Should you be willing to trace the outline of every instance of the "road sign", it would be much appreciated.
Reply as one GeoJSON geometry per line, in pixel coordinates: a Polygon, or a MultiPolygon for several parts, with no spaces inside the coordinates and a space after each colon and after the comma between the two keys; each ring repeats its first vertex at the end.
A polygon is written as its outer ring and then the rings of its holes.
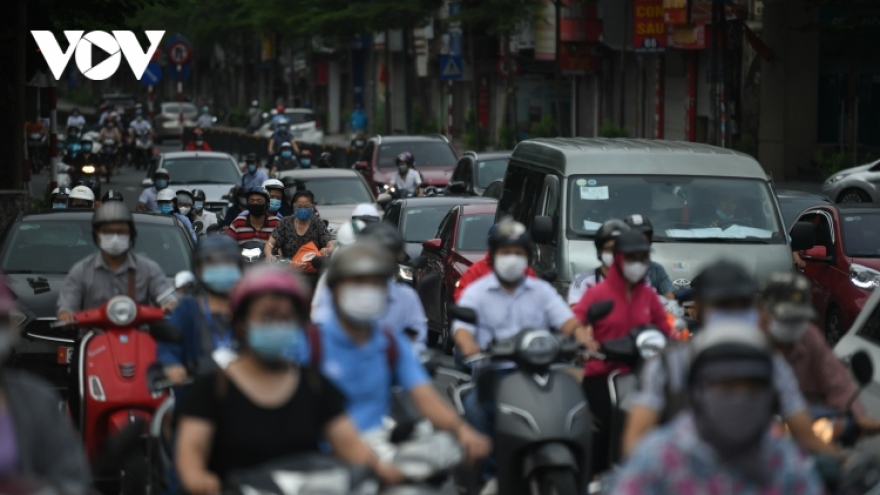
{"type": "Polygon", "coordinates": [[[458,80],[462,79],[463,73],[463,61],[461,56],[452,55],[439,56],[441,77],[442,80],[458,80]]]}
{"type": "MultiPolygon", "coordinates": [[[[178,77],[177,65],[167,65],[166,68],[166,77],[170,80],[176,82],[178,77]]],[[[190,77],[192,73],[191,64],[184,64],[180,73],[181,82],[187,82],[190,77]]]]}
{"type": "Polygon", "coordinates": [[[496,68],[499,75],[503,77],[514,77],[519,75],[520,69],[518,58],[514,56],[502,57],[499,58],[496,68]]]}
{"type": "Polygon", "coordinates": [[[168,57],[171,62],[176,65],[183,65],[189,62],[192,52],[190,45],[183,40],[179,40],[171,45],[168,50],[168,57]]]}
{"type": "Polygon", "coordinates": [[[163,73],[162,72],[162,68],[155,62],[150,62],[144,72],[140,81],[144,84],[149,86],[154,85],[161,81],[163,73]]]}

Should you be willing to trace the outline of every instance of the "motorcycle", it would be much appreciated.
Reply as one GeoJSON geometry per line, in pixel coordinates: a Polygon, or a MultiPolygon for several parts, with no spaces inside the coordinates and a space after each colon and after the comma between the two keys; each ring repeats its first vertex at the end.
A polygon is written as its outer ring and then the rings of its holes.
{"type": "Polygon", "coordinates": [[[241,256],[246,263],[254,263],[262,261],[265,259],[265,254],[263,250],[265,243],[264,241],[255,240],[251,240],[240,244],[241,250],[241,256]]]}
{"type": "Polygon", "coordinates": [[[152,158],[153,142],[150,136],[150,131],[146,130],[140,130],[136,132],[134,146],[134,153],[133,160],[136,170],[147,169],[151,158],[152,158]]]}
{"type": "Polygon", "coordinates": [[[27,138],[28,154],[31,167],[32,173],[37,174],[41,171],[46,160],[47,136],[38,132],[36,133],[29,133],[27,138]]]}
{"type": "MultiPolygon", "coordinates": [[[[496,404],[494,447],[497,458],[498,493],[518,495],[529,493],[568,495],[586,493],[589,474],[593,424],[580,383],[568,371],[569,365],[557,365],[558,360],[571,361],[580,351],[575,339],[554,334],[544,328],[525,328],[512,338],[494,341],[487,352],[471,357],[470,364],[480,365],[478,375],[479,393],[496,404]]],[[[475,383],[471,380],[452,388],[451,395],[456,408],[464,415],[465,395],[474,392],[475,383]]],[[[476,325],[477,317],[473,310],[450,305],[450,317],[476,325]]],[[[464,485],[467,493],[480,492],[473,473],[460,473],[458,483],[464,485]]]]}
{"type": "Polygon", "coordinates": [[[274,461],[261,466],[231,473],[223,483],[223,495],[244,495],[261,494],[284,495],[374,495],[379,493],[379,483],[369,468],[361,466],[349,466],[332,456],[320,455],[304,455],[274,461]]]}
{"type": "Polygon", "coordinates": [[[355,132],[351,134],[350,148],[355,152],[359,153],[365,148],[367,139],[365,132],[355,132]]]}
{"type": "Polygon", "coordinates": [[[109,183],[112,175],[114,175],[118,166],[118,153],[116,140],[112,138],[106,138],[102,140],[102,144],[100,152],[102,156],[104,168],[105,168],[106,182],[109,183]]]}
{"type": "Polygon", "coordinates": [[[72,173],[71,182],[75,185],[84,185],[92,190],[96,198],[100,198],[102,188],[99,173],[97,167],[93,164],[84,164],[79,167],[70,167],[68,173],[72,173]]]}

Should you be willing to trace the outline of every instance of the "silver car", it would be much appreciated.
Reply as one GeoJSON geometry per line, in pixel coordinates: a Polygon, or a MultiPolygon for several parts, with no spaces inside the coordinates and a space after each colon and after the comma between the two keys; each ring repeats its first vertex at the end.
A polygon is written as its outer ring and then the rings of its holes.
{"type": "Polygon", "coordinates": [[[164,168],[168,170],[170,175],[169,187],[175,190],[182,189],[202,189],[206,194],[205,209],[220,215],[224,214],[228,201],[225,197],[233,187],[239,183],[242,173],[238,164],[232,156],[226,153],[197,151],[178,151],[161,154],[154,159],[148,171],[147,178],[142,181],[142,187],[147,188],[153,185],[152,176],[157,168],[164,168]]]}
{"type": "Polygon", "coordinates": [[[327,220],[333,231],[337,232],[341,225],[350,220],[352,212],[358,204],[367,203],[373,204],[380,212],[381,209],[362,175],[351,169],[329,169],[318,168],[314,169],[298,169],[280,172],[280,179],[290,177],[296,181],[296,190],[307,190],[313,192],[315,199],[315,203],[322,219],[327,220]]]}
{"type": "Polygon", "coordinates": [[[871,163],[843,170],[833,175],[825,181],[822,187],[822,193],[837,203],[860,202],[880,202],[880,160],[871,163]]]}

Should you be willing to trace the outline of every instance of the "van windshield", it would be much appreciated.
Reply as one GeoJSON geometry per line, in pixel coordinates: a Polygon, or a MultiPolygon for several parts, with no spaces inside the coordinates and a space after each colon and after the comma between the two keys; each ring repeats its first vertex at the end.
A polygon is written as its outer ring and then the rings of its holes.
{"type": "Polygon", "coordinates": [[[776,202],[766,182],[755,179],[679,176],[636,176],[632,175],[612,176],[608,175],[594,176],[581,175],[570,177],[569,208],[569,230],[579,237],[592,237],[604,221],[613,218],[622,219],[632,214],[640,214],[648,218],[654,226],[654,242],[714,242],[785,243],[785,234],[780,225],[776,202]]]}

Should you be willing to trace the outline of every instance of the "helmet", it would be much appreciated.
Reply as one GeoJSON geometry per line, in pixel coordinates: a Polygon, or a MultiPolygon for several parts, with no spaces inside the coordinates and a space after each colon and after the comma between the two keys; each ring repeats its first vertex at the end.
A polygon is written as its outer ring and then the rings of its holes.
{"type": "Polygon", "coordinates": [[[801,274],[793,272],[773,273],[764,284],[762,291],[762,299],[764,304],[778,321],[798,321],[809,320],[816,315],[811,303],[812,297],[812,285],[809,279],[801,274]]]}
{"type": "Polygon", "coordinates": [[[199,136],[203,134],[203,133],[202,129],[197,127],[193,130],[193,134],[196,136],[199,136]]]}
{"type": "Polygon", "coordinates": [[[508,216],[497,223],[488,240],[489,252],[492,254],[501,247],[517,246],[522,247],[528,251],[531,251],[531,239],[524,225],[516,221],[508,216]]]}
{"type": "Polygon", "coordinates": [[[625,222],[618,219],[609,219],[604,222],[597,232],[594,240],[597,254],[601,260],[601,253],[605,243],[609,240],[618,238],[622,233],[628,231],[630,228],[625,222]]]}
{"type": "Polygon", "coordinates": [[[157,202],[166,201],[173,201],[176,197],[176,193],[169,188],[166,188],[159,191],[157,195],[157,202]]]}
{"type": "Polygon", "coordinates": [[[112,201],[101,205],[96,209],[92,217],[93,237],[97,243],[96,233],[99,227],[105,223],[122,222],[128,223],[131,229],[131,237],[133,242],[136,235],[136,229],[131,212],[122,202],[116,201],[112,201]]]}
{"type": "Polygon", "coordinates": [[[268,191],[274,189],[283,191],[285,187],[281,181],[277,179],[269,179],[262,184],[262,187],[268,191]]]}
{"type": "Polygon", "coordinates": [[[258,100],[253,100],[251,104],[252,107],[258,107],[259,105],[259,104],[258,100]]]}
{"type": "Polygon", "coordinates": [[[201,112],[206,114],[207,113],[209,112],[209,107],[207,106],[203,106],[201,110],[201,112]]]}
{"type": "Polygon", "coordinates": [[[153,175],[154,179],[158,176],[163,175],[166,177],[170,178],[170,174],[168,170],[164,168],[157,168],[153,175]]]}
{"type": "Polygon", "coordinates": [[[92,140],[88,139],[84,139],[80,141],[81,148],[82,146],[83,151],[89,151],[92,149],[93,144],[92,140]],[[87,144],[88,146],[88,150],[86,148],[87,144]]]}
{"type": "Polygon", "coordinates": [[[206,199],[206,195],[204,191],[200,189],[192,189],[192,194],[194,201],[205,201],[206,199]]]}
{"type": "Polygon", "coordinates": [[[66,188],[56,187],[51,193],[50,200],[55,201],[55,199],[64,199],[66,200],[70,193],[70,189],[66,188]]]}
{"type": "Polygon", "coordinates": [[[76,200],[74,199],[89,201],[94,203],[95,199],[94,193],[89,187],[82,185],[78,185],[72,189],[69,195],[69,200],[76,200]]]}
{"type": "Polygon", "coordinates": [[[300,157],[305,157],[312,158],[312,156],[313,156],[311,151],[307,149],[300,151],[300,157]]]}
{"type": "Polygon", "coordinates": [[[295,178],[291,176],[285,176],[280,179],[285,189],[296,189],[298,185],[296,178],[295,178]]]}
{"type": "Polygon", "coordinates": [[[372,240],[364,241],[359,240],[351,245],[342,249],[333,257],[327,273],[327,283],[330,288],[334,287],[344,280],[352,277],[369,276],[374,276],[389,280],[399,269],[396,261],[386,248],[372,240]]]}
{"type": "Polygon", "coordinates": [[[292,150],[292,146],[290,142],[285,141],[280,145],[280,149],[283,150],[287,148],[291,148],[292,150]]]}
{"type": "Polygon", "coordinates": [[[634,214],[625,218],[624,221],[629,227],[635,230],[639,230],[648,237],[649,241],[653,240],[654,229],[652,224],[648,218],[639,214],[634,214]]]}
{"type": "MultiPolygon", "coordinates": [[[[359,233],[364,229],[367,224],[363,221],[358,219],[353,219],[352,221],[343,223],[339,228],[336,235],[335,242],[337,248],[343,248],[354,244],[359,233]]],[[[333,252],[334,258],[339,251],[338,249],[333,252]]]]}
{"type": "Polygon", "coordinates": [[[257,155],[254,153],[249,153],[246,158],[246,161],[247,163],[252,162],[257,162],[258,160],[257,155]]]}
{"type": "Polygon", "coordinates": [[[725,322],[705,329],[693,341],[694,356],[689,375],[689,384],[694,385],[714,380],[743,378],[770,381],[772,377],[772,351],[767,335],[755,326],[739,322],[725,322]]]}
{"type": "Polygon", "coordinates": [[[318,160],[322,163],[330,163],[332,160],[332,156],[330,152],[324,151],[326,152],[322,152],[318,160]]]}
{"type": "Polygon", "coordinates": [[[139,117],[142,116],[143,113],[142,109],[138,108],[135,112],[135,115],[139,117]]]}
{"type": "Polygon", "coordinates": [[[16,307],[15,301],[15,297],[9,288],[4,277],[0,273],[0,314],[7,314],[16,307]]]}
{"type": "Polygon", "coordinates": [[[693,279],[692,285],[697,300],[713,303],[740,299],[749,300],[754,299],[758,288],[754,280],[740,264],[721,260],[707,267],[693,279]]]}
{"type": "Polygon", "coordinates": [[[404,250],[404,242],[397,229],[389,223],[385,222],[370,222],[365,226],[358,236],[358,240],[367,240],[372,241],[384,247],[396,255],[404,250]]]}
{"type": "Polygon", "coordinates": [[[643,233],[632,230],[621,232],[621,234],[616,239],[614,252],[619,253],[628,254],[650,252],[651,247],[647,237],[643,233]]]}
{"type": "Polygon", "coordinates": [[[381,218],[379,211],[372,204],[364,203],[356,206],[351,215],[352,220],[360,220],[367,223],[374,222],[378,222],[381,218]]]}
{"type": "Polygon", "coordinates": [[[269,203],[270,197],[268,193],[267,189],[261,186],[255,186],[247,190],[246,196],[249,197],[254,194],[258,194],[264,197],[267,204],[269,203]]]}
{"type": "Polygon", "coordinates": [[[282,294],[290,296],[298,306],[302,319],[307,319],[309,314],[308,310],[311,297],[310,289],[291,271],[274,265],[264,265],[248,270],[232,289],[229,295],[229,303],[233,316],[233,321],[239,321],[245,318],[243,312],[247,308],[247,304],[253,297],[270,293],[282,294]]]}
{"type": "Polygon", "coordinates": [[[110,201],[123,201],[123,196],[119,191],[114,189],[109,189],[103,196],[101,200],[103,204],[104,203],[110,201]]]}
{"type": "Polygon", "coordinates": [[[194,203],[194,196],[192,192],[186,189],[181,189],[176,191],[176,196],[179,201],[184,198],[184,200],[188,199],[190,203],[194,203]]]}
{"type": "Polygon", "coordinates": [[[239,265],[242,263],[241,250],[237,242],[231,236],[220,233],[204,236],[202,237],[197,244],[193,258],[193,272],[198,273],[201,266],[205,261],[211,261],[218,260],[231,261],[239,265]]]}
{"type": "Polygon", "coordinates": [[[195,283],[196,279],[193,273],[189,271],[181,271],[176,274],[174,278],[174,285],[176,289],[184,288],[191,285],[195,283]]]}
{"type": "Polygon", "coordinates": [[[410,152],[407,151],[399,154],[396,158],[396,164],[404,163],[410,167],[414,166],[414,155],[410,152]]]}

